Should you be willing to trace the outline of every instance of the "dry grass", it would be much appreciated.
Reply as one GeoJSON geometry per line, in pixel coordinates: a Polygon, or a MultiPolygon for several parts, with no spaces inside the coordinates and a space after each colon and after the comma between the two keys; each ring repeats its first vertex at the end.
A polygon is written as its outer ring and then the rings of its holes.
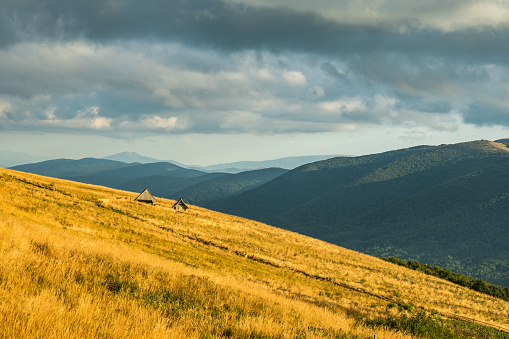
{"type": "Polygon", "coordinates": [[[410,338],[410,335],[379,328],[375,329],[360,325],[355,319],[387,315],[391,312],[407,312],[388,308],[389,304],[407,305],[441,313],[449,312],[508,327],[509,304],[380,260],[303,236],[255,222],[194,207],[186,212],[176,212],[170,208],[174,202],[160,198],[154,207],[132,201],[137,194],[0,169],[0,337],[73,338],[103,337],[112,338],[213,338],[231,337],[252,338],[373,338],[410,338]]]}
{"type": "Polygon", "coordinates": [[[505,151],[509,151],[509,148],[505,144],[497,142],[490,142],[493,147],[494,145],[494,147],[505,151]]]}

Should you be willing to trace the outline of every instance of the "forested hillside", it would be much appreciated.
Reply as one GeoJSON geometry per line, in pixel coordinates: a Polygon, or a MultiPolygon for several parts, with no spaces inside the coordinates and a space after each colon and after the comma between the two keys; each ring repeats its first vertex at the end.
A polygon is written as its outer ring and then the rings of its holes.
{"type": "Polygon", "coordinates": [[[429,264],[443,266],[456,272],[466,274],[509,287],[509,265],[507,245],[509,237],[509,151],[504,144],[482,140],[452,145],[424,146],[353,158],[340,157],[303,166],[289,172],[264,185],[213,206],[220,211],[250,218],[308,235],[342,246],[378,256],[393,256],[408,260],[413,259],[429,264]]]}
{"type": "Polygon", "coordinates": [[[210,173],[211,179],[201,182],[186,188],[169,196],[175,199],[182,198],[186,201],[200,206],[207,207],[219,200],[231,197],[259,186],[287,172],[287,170],[279,168],[270,168],[252,171],[247,171],[236,174],[230,174],[211,177],[214,175],[210,173]]]}

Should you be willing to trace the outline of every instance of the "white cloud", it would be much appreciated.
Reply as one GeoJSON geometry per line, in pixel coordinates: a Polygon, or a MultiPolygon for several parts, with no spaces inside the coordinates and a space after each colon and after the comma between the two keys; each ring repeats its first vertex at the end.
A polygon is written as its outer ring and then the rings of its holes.
{"type": "Polygon", "coordinates": [[[350,132],[358,130],[358,126],[359,127],[357,124],[349,123],[342,123],[340,124],[336,124],[334,128],[335,131],[346,131],[350,132]]]}
{"type": "Polygon", "coordinates": [[[149,129],[161,129],[167,131],[169,131],[178,128],[178,118],[175,116],[165,118],[158,116],[153,116],[155,117],[151,117],[145,118],[141,121],[144,126],[149,129]]]}
{"type": "Polygon", "coordinates": [[[34,121],[36,118],[31,114],[30,118],[24,120],[20,123],[29,125],[34,122],[39,125],[55,128],[59,128],[81,130],[102,130],[111,128],[114,120],[111,118],[100,116],[100,107],[96,106],[90,106],[76,112],[74,117],[66,119],[58,118],[55,113],[57,110],[57,106],[51,106],[44,111],[43,114],[45,119],[34,121]]]}
{"type": "Polygon", "coordinates": [[[256,71],[256,74],[260,80],[267,81],[274,81],[275,79],[272,73],[269,69],[260,69],[256,71]]]}
{"type": "Polygon", "coordinates": [[[88,116],[98,116],[99,114],[100,108],[97,106],[91,106],[81,110],[79,110],[76,115],[76,118],[80,119],[80,118],[88,116]]]}
{"type": "Polygon", "coordinates": [[[464,3],[458,2],[454,11],[448,11],[439,13],[428,11],[429,14],[433,13],[438,15],[428,15],[422,19],[422,26],[436,28],[441,30],[447,32],[469,28],[487,28],[501,26],[509,27],[509,2],[504,0],[500,1],[496,0],[488,1],[465,1],[464,3]]]}
{"type": "Polygon", "coordinates": [[[56,108],[57,107],[53,106],[48,108],[44,111],[44,114],[47,118],[51,120],[56,119],[55,112],[56,108]]]}
{"type": "Polygon", "coordinates": [[[77,131],[84,130],[101,130],[110,128],[113,121],[111,118],[100,117],[94,118],[78,117],[70,119],[61,119],[41,120],[37,122],[37,125],[55,128],[62,129],[68,129],[77,131]]]}
{"type": "Polygon", "coordinates": [[[342,114],[340,113],[358,111],[367,109],[365,103],[361,100],[357,98],[353,98],[349,99],[343,99],[323,102],[318,105],[323,111],[328,112],[342,114]]]}
{"type": "Polygon", "coordinates": [[[7,114],[12,108],[12,106],[10,102],[0,100],[0,119],[5,119],[7,118],[7,114]]]}
{"type": "Polygon", "coordinates": [[[88,109],[90,113],[97,116],[99,114],[100,108],[96,106],[91,106],[93,107],[89,107],[88,109]]]}
{"type": "Polygon", "coordinates": [[[111,127],[111,122],[114,121],[110,118],[101,117],[97,117],[97,118],[91,120],[91,124],[92,128],[97,129],[102,129],[111,127]]]}
{"type": "Polygon", "coordinates": [[[287,71],[282,74],[283,79],[289,84],[298,86],[299,85],[305,85],[307,82],[306,76],[302,73],[297,71],[287,71]]]}
{"type": "Polygon", "coordinates": [[[452,0],[448,1],[438,0],[423,1],[419,0],[383,0],[379,1],[365,0],[322,0],[318,1],[296,0],[289,2],[285,0],[228,0],[231,2],[247,4],[260,7],[287,8],[304,12],[313,12],[330,20],[346,24],[374,26],[389,26],[403,33],[408,27],[440,30],[446,32],[471,28],[509,27],[509,2],[505,0],[485,0],[481,1],[469,0],[452,0]]]}

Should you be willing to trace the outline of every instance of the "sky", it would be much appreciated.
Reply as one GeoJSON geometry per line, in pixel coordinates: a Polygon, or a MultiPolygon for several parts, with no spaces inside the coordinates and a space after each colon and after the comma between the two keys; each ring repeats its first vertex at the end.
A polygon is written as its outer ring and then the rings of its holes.
{"type": "Polygon", "coordinates": [[[202,165],[248,160],[267,160],[289,156],[331,154],[362,155],[419,145],[435,145],[482,139],[494,140],[509,137],[509,1],[505,0],[376,0],[150,0],[0,0],[0,149],[56,158],[102,157],[128,150],[159,159],[202,165]]]}

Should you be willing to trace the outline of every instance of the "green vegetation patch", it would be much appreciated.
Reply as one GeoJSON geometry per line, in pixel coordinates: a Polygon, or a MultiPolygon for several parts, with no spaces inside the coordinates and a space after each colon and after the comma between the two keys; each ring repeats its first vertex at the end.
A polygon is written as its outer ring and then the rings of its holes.
{"type": "Polygon", "coordinates": [[[396,316],[392,315],[388,315],[384,317],[373,318],[361,321],[365,325],[376,327],[385,327],[406,332],[423,338],[438,339],[451,339],[470,338],[477,339],[500,338],[509,338],[509,334],[501,332],[495,329],[458,320],[445,320],[439,317],[435,314],[429,313],[421,309],[418,313],[412,314],[403,313],[396,316]]]}
{"type": "Polygon", "coordinates": [[[436,266],[420,263],[414,260],[407,261],[392,257],[387,258],[385,257],[381,257],[383,260],[408,268],[433,276],[449,281],[453,283],[476,291],[482,293],[507,301],[509,301],[509,288],[505,287],[502,287],[486,282],[482,279],[474,279],[468,276],[451,272],[450,270],[436,266]]]}

